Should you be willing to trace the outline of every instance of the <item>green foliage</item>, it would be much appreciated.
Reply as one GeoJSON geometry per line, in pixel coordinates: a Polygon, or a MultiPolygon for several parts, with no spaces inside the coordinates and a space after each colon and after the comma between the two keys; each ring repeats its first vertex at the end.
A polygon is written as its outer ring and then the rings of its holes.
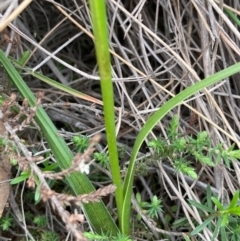
{"type": "Polygon", "coordinates": [[[44,231],[43,233],[42,231],[41,238],[40,240],[43,241],[57,241],[59,240],[59,236],[54,232],[50,231],[44,231]]]}
{"type": "Polygon", "coordinates": [[[212,231],[213,235],[212,234],[211,240],[213,240],[219,236],[221,237],[220,240],[232,240],[236,241],[239,240],[240,234],[240,224],[239,226],[240,213],[239,191],[236,191],[229,205],[223,205],[221,201],[216,197],[212,196],[209,185],[207,188],[207,193],[206,202],[202,203],[199,203],[193,200],[189,200],[189,203],[197,208],[204,221],[194,229],[191,233],[192,236],[199,234],[203,229],[207,227],[208,229],[212,231]]]}
{"type": "MultiPolygon", "coordinates": [[[[72,138],[72,141],[75,147],[75,151],[78,152],[82,153],[88,148],[89,144],[89,142],[90,138],[86,136],[81,135],[77,135],[72,138]]],[[[109,166],[109,162],[108,155],[105,153],[99,152],[95,152],[94,155],[95,160],[98,161],[101,166],[105,168],[109,166]]]]}
{"type": "Polygon", "coordinates": [[[185,161],[184,158],[180,157],[179,158],[174,160],[174,164],[173,165],[176,171],[177,172],[181,172],[185,175],[192,177],[193,179],[197,179],[197,173],[196,173],[194,168],[190,166],[190,162],[189,161],[185,161]]]}
{"type": "Polygon", "coordinates": [[[76,148],[75,151],[78,152],[82,153],[88,148],[89,144],[89,137],[80,135],[76,135],[78,136],[74,136],[72,139],[72,141],[76,148]]]}
{"type": "MultiPolygon", "coordinates": [[[[61,136],[55,134],[58,132],[56,128],[42,107],[39,107],[36,112],[35,119],[40,127],[43,134],[47,141],[52,153],[53,154],[60,169],[64,170],[68,168],[71,164],[73,158],[73,154],[64,140],[61,136]]],[[[84,204],[83,207],[87,216],[91,223],[94,228],[99,232],[102,230],[110,230],[114,234],[118,233],[118,228],[109,213],[102,201],[99,202],[84,204]]],[[[0,49],[0,61],[12,81],[20,93],[20,94],[27,98],[30,106],[35,107],[36,99],[31,91],[25,83],[21,77],[16,69],[12,65],[9,60],[0,49]]],[[[75,194],[83,194],[88,193],[95,190],[92,184],[85,174],[79,173],[76,176],[76,173],[72,173],[66,177],[68,184],[72,189],[75,194]]],[[[70,90],[78,96],[84,97],[83,93],[78,93],[70,88],[65,86],[64,89],[70,90]]],[[[46,77],[47,81],[50,80],[46,77]]]]}
{"type": "Polygon", "coordinates": [[[154,195],[151,199],[151,202],[146,204],[145,207],[146,209],[147,207],[147,212],[150,217],[153,218],[158,216],[158,212],[162,212],[162,208],[161,201],[162,203],[161,199],[158,199],[157,196],[154,195]]]}
{"type": "Polygon", "coordinates": [[[47,224],[47,220],[46,216],[36,216],[38,217],[34,217],[33,222],[35,224],[39,227],[45,227],[47,224]]]}
{"type": "Polygon", "coordinates": [[[18,160],[14,158],[10,160],[11,165],[16,166],[18,164],[18,160]]]}
{"type": "Polygon", "coordinates": [[[1,217],[0,220],[0,227],[1,227],[3,231],[7,231],[13,224],[13,218],[9,216],[4,216],[6,217],[1,217]]]}
{"type": "MultiPolygon", "coordinates": [[[[225,240],[238,241],[240,237],[240,215],[239,210],[240,206],[239,197],[239,191],[236,191],[230,203],[231,204],[223,205],[222,203],[216,196],[212,194],[209,185],[206,190],[207,194],[206,197],[199,203],[193,200],[189,200],[189,204],[197,208],[200,216],[201,216],[203,222],[199,224],[195,221],[194,224],[197,227],[191,232],[191,236],[195,236],[202,232],[204,228],[208,228],[213,234],[210,240],[225,240]]],[[[180,218],[174,222],[172,228],[182,228],[191,229],[191,225],[188,223],[187,218],[180,218]]]]}
{"type": "Polygon", "coordinates": [[[222,240],[236,241],[240,240],[240,218],[236,218],[231,216],[229,218],[229,222],[225,229],[221,229],[221,234],[222,240]],[[225,236],[225,240],[224,238],[225,236]]]}
{"type": "MultiPolygon", "coordinates": [[[[122,184],[118,162],[114,121],[113,95],[111,77],[111,73],[108,41],[107,34],[107,27],[105,1],[99,1],[91,0],[90,3],[91,11],[98,63],[100,71],[102,91],[103,92],[104,110],[106,125],[106,129],[108,141],[113,180],[113,182],[117,185],[116,198],[118,209],[118,217],[121,229],[124,234],[128,234],[130,229],[130,215],[131,199],[136,158],[140,148],[147,136],[158,122],[171,110],[176,106],[182,103],[182,101],[204,88],[216,83],[222,79],[235,73],[239,72],[239,64],[232,66],[189,87],[182,91],[165,104],[149,118],[137,137],[133,149],[132,155],[129,163],[129,167],[122,189],[122,184]]],[[[50,125],[47,125],[46,116],[42,115],[43,111],[38,111],[36,120],[37,119],[40,124],[41,128],[47,139],[52,150],[55,155],[61,169],[66,168],[72,158],[72,154],[68,150],[63,142],[55,139],[57,130],[53,127],[49,129],[50,125]],[[54,146],[58,146],[60,148],[54,148],[54,146]],[[43,120],[45,117],[45,124],[43,120]]],[[[79,175],[81,180],[78,184],[76,178],[68,178],[69,183],[73,188],[75,193],[90,191],[92,190],[89,180],[79,175]],[[77,187],[83,185],[85,186],[78,192],[77,187]]],[[[21,89],[22,93],[27,96],[26,92],[24,93],[25,88],[19,88],[25,86],[19,86],[14,79],[17,79],[16,74],[9,70],[9,65],[4,58],[3,52],[1,55],[1,61],[11,78],[15,83],[18,89],[21,89]]],[[[97,205],[93,205],[88,214],[90,221],[99,220],[103,215],[94,215],[98,210],[102,210],[102,214],[106,213],[103,206],[96,209],[97,205]]],[[[174,141],[176,129],[173,128],[175,123],[173,123],[172,132],[169,133],[169,137],[174,144],[177,151],[182,152],[184,142],[176,143],[174,141]]],[[[195,154],[191,153],[195,158],[204,163],[211,163],[212,159],[204,159],[204,154],[197,150],[195,154]]],[[[101,229],[102,227],[110,217],[109,215],[104,215],[108,218],[103,219],[105,223],[98,222],[97,229],[101,229]]],[[[33,104],[33,99],[30,95],[31,105],[33,104]]],[[[116,229],[112,223],[112,228],[116,233],[116,229]]],[[[188,173],[189,171],[184,170],[188,173]]],[[[187,168],[183,166],[182,168],[187,168]]]]}
{"type": "Polygon", "coordinates": [[[189,136],[181,137],[181,134],[177,132],[179,122],[177,116],[175,115],[170,122],[169,128],[167,130],[168,140],[159,137],[158,139],[149,141],[148,146],[154,149],[157,158],[170,158],[173,166],[177,172],[181,172],[186,175],[192,177],[193,179],[197,179],[197,174],[191,164],[190,160],[194,159],[200,162],[205,165],[211,166],[216,166],[220,160],[224,161],[228,168],[230,168],[230,162],[235,160],[240,157],[240,150],[233,150],[234,146],[232,146],[227,150],[222,149],[222,144],[219,144],[215,147],[211,147],[210,139],[206,131],[199,132],[196,137],[189,136]]]}
{"type": "Polygon", "coordinates": [[[148,165],[148,159],[146,158],[142,158],[144,159],[139,160],[136,166],[135,171],[136,175],[144,176],[148,174],[149,173],[147,165],[148,165]]]}
{"type": "Polygon", "coordinates": [[[2,137],[0,137],[0,148],[3,149],[4,149],[4,148],[6,144],[6,139],[2,137]]]}
{"type": "Polygon", "coordinates": [[[132,239],[131,239],[127,236],[125,235],[120,234],[122,233],[118,233],[117,236],[111,236],[103,234],[102,235],[96,234],[92,232],[85,232],[84,235],[87,239],[92,240],[109,241],[132,241],[132,239]]]}
{"type": "MultiPolygon", "coordinates": [[[[22,171],[19,176],[13,179],[10,183],[12,185],[18,184],[25,181],[31,177],[32,173],[31,171],[22,171]]],[[[36,204],[41,200],[40,191],[41,184],[39,179],[36,174],[32,177],[34,178],[34,183],[36,186],[34,196],[35,204],[36,204]]],[[[50,172],[56,170],[58,167],[57,163],[51,163],[48,161],[47,161],[43,163],[43,167],[41,168],[40,168],[42,172],[50,172]]]]}
{"type": "Polygon", "coordinates": [[[1,94],[0,97],[0,105],[1,107],[5,99],[4,98],[1,94]]]}
{"type": "Polygon", "coordinates": [[[240,25],[240,21],[238,17],[235,13],[230,10],[226,8],[224,8],[224,12],[227,14],[234,24],[238,25],[239,27],[240,25]]]}
{"type": "Polygon", "coordinates": [[[94,155],[95,160],[99,162],[99,163],[102,167],[107,168],[109,166],[109,162],[108,155],[105,153],[95,152],[94,155]]]}
{"type": "Polygon", "coordinates": [[[27,52],[26,50],[20,58],[19,58],[18,62],[22,65],[24,65],[27,60],[29,57],[31,53],[28,49],[27,52]]]}
{"type": "Polygon", "coordinates": [[[179,123],[177,115],[174,115],[172,119],[170,120],[169,124],[169,128],[167,129],[168,133],[168,136],[171,141],[177,140],[176,139],[178,135],[178,127],[179,123]]]}
{"type": "Polygon", "coordinates": [[[148,146],[155,149],[155,151],[157,155],[162,155],[160,154],[164,153],[165,141],[160,138],[156,139],[158,140],[153,139],[149,141],[148,146]]]}
{"type": "Polygon", "coordinates": [[[117,148],[118,146],[118,153],[119,159],[121,159],[125,158],[127,151],[127,146],[121,143],[122,144],[118,144],[117,148]]]}
{"type": "MultiPolygon", "coordinates": [[[[30,177],[31,173],[31,171],[22,171],[20,175],[20,176],[17,177],[13,179],[10,183],[10,184],[14,185],[22,182],[26,180],[30,177]]],[[[50,172],[56,170],[57,166],[58,167],[57,163],[51,163],[47,161],[43,163],[44,167],[42,168],[40,168],[42,172],[50,172]]],[[[36,182],[38,182],[38,179],[35,175],[34,177],[36,182]]]]}
{"type": "MultiPolygon", "coordinates": [[[[12,185],[14,185],[22,182],[27,180],[31,175],[31,171],[22,171],[20,175],[20,176],[17,177],[13,179],[10,183],[12,185]]],[[[40,194],[40,190],[41,184],[37,176],[35,174],[34,177],[34,181],[36,185],[34,198],[36,205],[41,199],[40,194]]]]}
{"type": "Polygon", "coordinates": [[[90,240],[99,240],[104,241],[109,240],[109,237],[107,235],[101,234],[103,235],[96,234],[92,232],[84,232],[84,237],[85,237],[90,240]]]}
{"type": "MultiPolygon", "coordinates": [[[[47,224],[48,221],[46,216],[42,215],[43,216],[34,216],[34,214],[29,212],[25,212],[24,216],[25,216],[26,223],[32,227],[33,227],[33,231],[31,233],[35,239],[35,240],[48,241],[56,241],[60,240],[58,234],[52,231],[46,230],[47,224]]],[[[0,218],[0,227],[2,230],[7,232],[9,229],[10,228],[14,229],[15,225],[16,225],[15,220],[12,216],[7,216],[0,218]]],[[[24,240],[26,239],[22,239],[20,240],[24,240]]]]}
{"type": "Polygon", "coordinates": [[[110,240],[117,241],[131,241],[133,240],[129,238],[129,236],[124,235],[120,233],[115,237],[111,237],[113,238],[110,240]]]}
{"type": "Polygon", "coordinates": [[[151,198],[151,202],[146,202],[141,200],[141,196],[140,193],[137,193],[136,195],[136,199],[140,207],[145,211],[146,211],[150,218],[153,218],[158,216],[158,212],[162,212],[162,206],[161,204],[162,200],[157,198],[157,196],[155,195],[151,198]]]}
{"type": "MultiPolygon", "coordinates": [[[[142,201],[142,198],[140,193],[136,193],[136,199],[141,209],[144,211],[144,207],[146,206],[147,202],[142,201]]],[[[141,217],[138,213],[137,219],[140,220],[141,218],[141,217]]]]}
{"type": "Polygon", "coordinates": [[[10,183],[12,185],[14,185],[22,182],[26,180],[30,177],[31,172],[29,171],[22,171],[20,175],[20,176],[17,177],[13,179],[10,183]]]}

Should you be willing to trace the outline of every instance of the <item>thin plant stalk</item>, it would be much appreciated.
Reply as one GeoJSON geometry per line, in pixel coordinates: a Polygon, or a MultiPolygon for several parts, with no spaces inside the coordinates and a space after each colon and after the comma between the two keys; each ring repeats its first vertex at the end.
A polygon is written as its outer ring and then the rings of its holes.
{"type": "Polygon", "coordinates": [[[105,0],[90,0],[90,8],[91,12],[93,29],[95,40],[95,46],[96,54],[101,82],[101,87],[102,97],[104,105],[104,115],[108,147],[110,163],[111,170],[113,182],[117,187],[115,194],[116,198],[116,202],[118,213],[119,223],[121,223],[123,200],[123,193],[122,182],[120,174],[120,169],[118,155],[116,136],[115,120],[114,105],[114,97],[112,80],[111,69],[110,55],[109,50],[108,35],[107,22],[105,0]]]}

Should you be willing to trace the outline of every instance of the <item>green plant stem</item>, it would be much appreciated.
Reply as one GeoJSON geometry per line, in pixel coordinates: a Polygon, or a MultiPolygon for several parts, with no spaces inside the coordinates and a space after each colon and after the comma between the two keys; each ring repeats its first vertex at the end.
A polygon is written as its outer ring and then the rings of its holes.
{"type": "MultiPolygon", "coordinates": [[[[62,170],[66,169],[70,166],[73,159],[73,154],[61,136],[59,136],[58,131],[42,107],[39,107],[36,112],[35,118],[42,131],[55,158],[59,166],[62,170]]],[[[111,217],[105,206],[102,201],[97,203],[90,203],[84,205],[85,212],[89,221],[92,225],[95,230],[99,233],[103,232],[110,233],[116,236],[119,231],[115,223],[111,217]]],[[[27,99],[31,107],[35,106],[36,99],[31,91],[25,83],[17,71],[12,65],[8,59],[0,49],[0,61],[12,81],[16,87],[23,97],[27,99]]],[[[73,173],[67,176],[66,178],[69,184],[73,191],[76,195],[88,193],[95,190],[92,184],[86,175],[82,174],[80,173],[73,173]]]]}
{"type": "Polygon", "coordinates": [[[123,202],[123,191],[121,178],[120,173],[120,168],[119,164],[116,137],[115,121],[114,108],[114,101],[113,86],[111,76],[111,66],[109,48],[108,39],[108,35],[105,0],[90,0],[90,7],[92,19],[93,29],[95,40],[95,45],[96,53],[100,76],[101,81],[101,85],[102,97],[104,104],[104,115],[106,130],[109,154],[110,164],[113,182],[117,187],[115,194],[118,213],[119,223],[121,223],[122,210],[123,202]]]}

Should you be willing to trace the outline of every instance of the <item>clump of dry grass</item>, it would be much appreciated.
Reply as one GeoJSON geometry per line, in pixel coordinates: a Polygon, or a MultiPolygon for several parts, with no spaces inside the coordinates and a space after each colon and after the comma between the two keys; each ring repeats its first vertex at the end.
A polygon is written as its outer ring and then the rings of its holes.
{"type": "MultiPolygon", "coordinates": [[[[230,9],[239,16],[240,12],[240,4],[236,1],[225,1],[225,5],[218,1],[172,1],[168,0],[160,1],[121,1],[109,0],[107,4],[109,21],[109,39],[111,48],[113,81],[114,81],[117,130],[118,142],[126,146],[122,162],[122,167],[126,164],[136,135],[142,127],[147,118],[166,101],[188,86],[229,66],[239,61],[239,47],[240,35],[237,28],[227,17],[223,11],[223,7],[230,9]]],[[[42,73],[86,94],[101,100],[100,86],[95,57],[89,9],[86,1],[61,1],[57,2],[33,2],[20,18],[16,20],[15,24],[9,26],[12,30],[11,39],[14,40],[14,32],[20,40],[17,57],[27,48],[33,52],[27,64],[32,67],[34,71],[42,71],[42,73]],[[47,62],[44,60],[53,53],[47,62]]],[[[162,198],[165,212],[171,216],[171,220],[175,220],[181,217],[186,217],[192,229],[199,223],[203,221],[197,210],[191,207],[185,200],[190,199],[198,202],[205,196],[205,187],[201,183],[208,184],[217,190],[220,196],[224,193],[229,199],[239,187],[240,175],[238,162],[232,163],[231,171],[223,165],[213,168],[206,166],[198,165],[199,180],[190,186],[183,175],[176,176],[171,166],[167,160],[159,160],[157,168],[146,167],[150,173],[136,179],[135,191],[141,192],[142,199],[148,200],[151,196],[156,195],[162,198]],[[173,206],[177,207],[176,213],[170,210],[173,206]],[[195,189],[194,185],[202,187],[201,191],[195,189]]],[[[240,91],[238,82],[239,74],[237,74],[194,96],[172,111],[156,126],[149,138],[155,138],[160,135],[168,139],[166,131],[170,118],[176,113],[179,117],[181,125],[179,131],[184,135],[190,132],[193,136],[200,131],[206,130],[211,138],[212,146],[222,142],[224,148],[229,148],[233,142],[240,148],[239,137],[240,126],[239,117],[239,97],[240,91]]],[[[102,105],[79,99],[49,87],[37,80],[25,77],[33,91],[41,90],[45,92],[44,102],[47,106],[49,115],[59,125],[60,133],[68,140],[77,132],[88,135],[104,132],[102,105]]],[[[131,231],[134,239],[146,239],[144,227],[141,229],[136,228],[131,231]]],[[[149,222],[145,221],[147,226],[152,233],[153,239],[157,239],[160,231],[149,222]]],[[[202,240],[210,240],[212,232],[208,230],[201,235],[202,240]]],[[[143,159],[149,151],[142,147],[139,157],[143,159]]],[[[165,223],[165,216],[159,213],[158,224],[165,223]]],[[[170,222],[163,227],[170,232],[179,230],[172,230],[170,222]]],[[[104,137],[99,148],[104,149],[106,143],[104,137]]],[[[96,167],[95,172],[101,172],[101,168],[96,167]]],[[[176,236],[172,235],[170,240],[177,240],[176,236]]],[[[109,171],[103,170],[106,175],[110,176],[109,171]]]]}

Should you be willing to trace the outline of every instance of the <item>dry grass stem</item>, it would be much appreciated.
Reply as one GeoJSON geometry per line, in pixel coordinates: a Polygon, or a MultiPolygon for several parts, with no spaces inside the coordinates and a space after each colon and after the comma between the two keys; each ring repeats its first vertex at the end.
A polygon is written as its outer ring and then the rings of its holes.
{"type": "Polygon", "coordinates": [[[77,196],[77,197],[69,195],[57,193],[51,190],[48,190],[43,187],[41,190],[41,194],[43,201],[47,201],[49,199],[53,196],[57,196],[56,197],[62,204],[69,205],[72,203],[79,205],[83,203],[93,202],[97,202],[100,201],[101,198],[108,195],[112,193],[116,190],[116,187],[113,185],[108,185],[108,186],[101,188],[95,191],[90,193],[77,196]]]}

